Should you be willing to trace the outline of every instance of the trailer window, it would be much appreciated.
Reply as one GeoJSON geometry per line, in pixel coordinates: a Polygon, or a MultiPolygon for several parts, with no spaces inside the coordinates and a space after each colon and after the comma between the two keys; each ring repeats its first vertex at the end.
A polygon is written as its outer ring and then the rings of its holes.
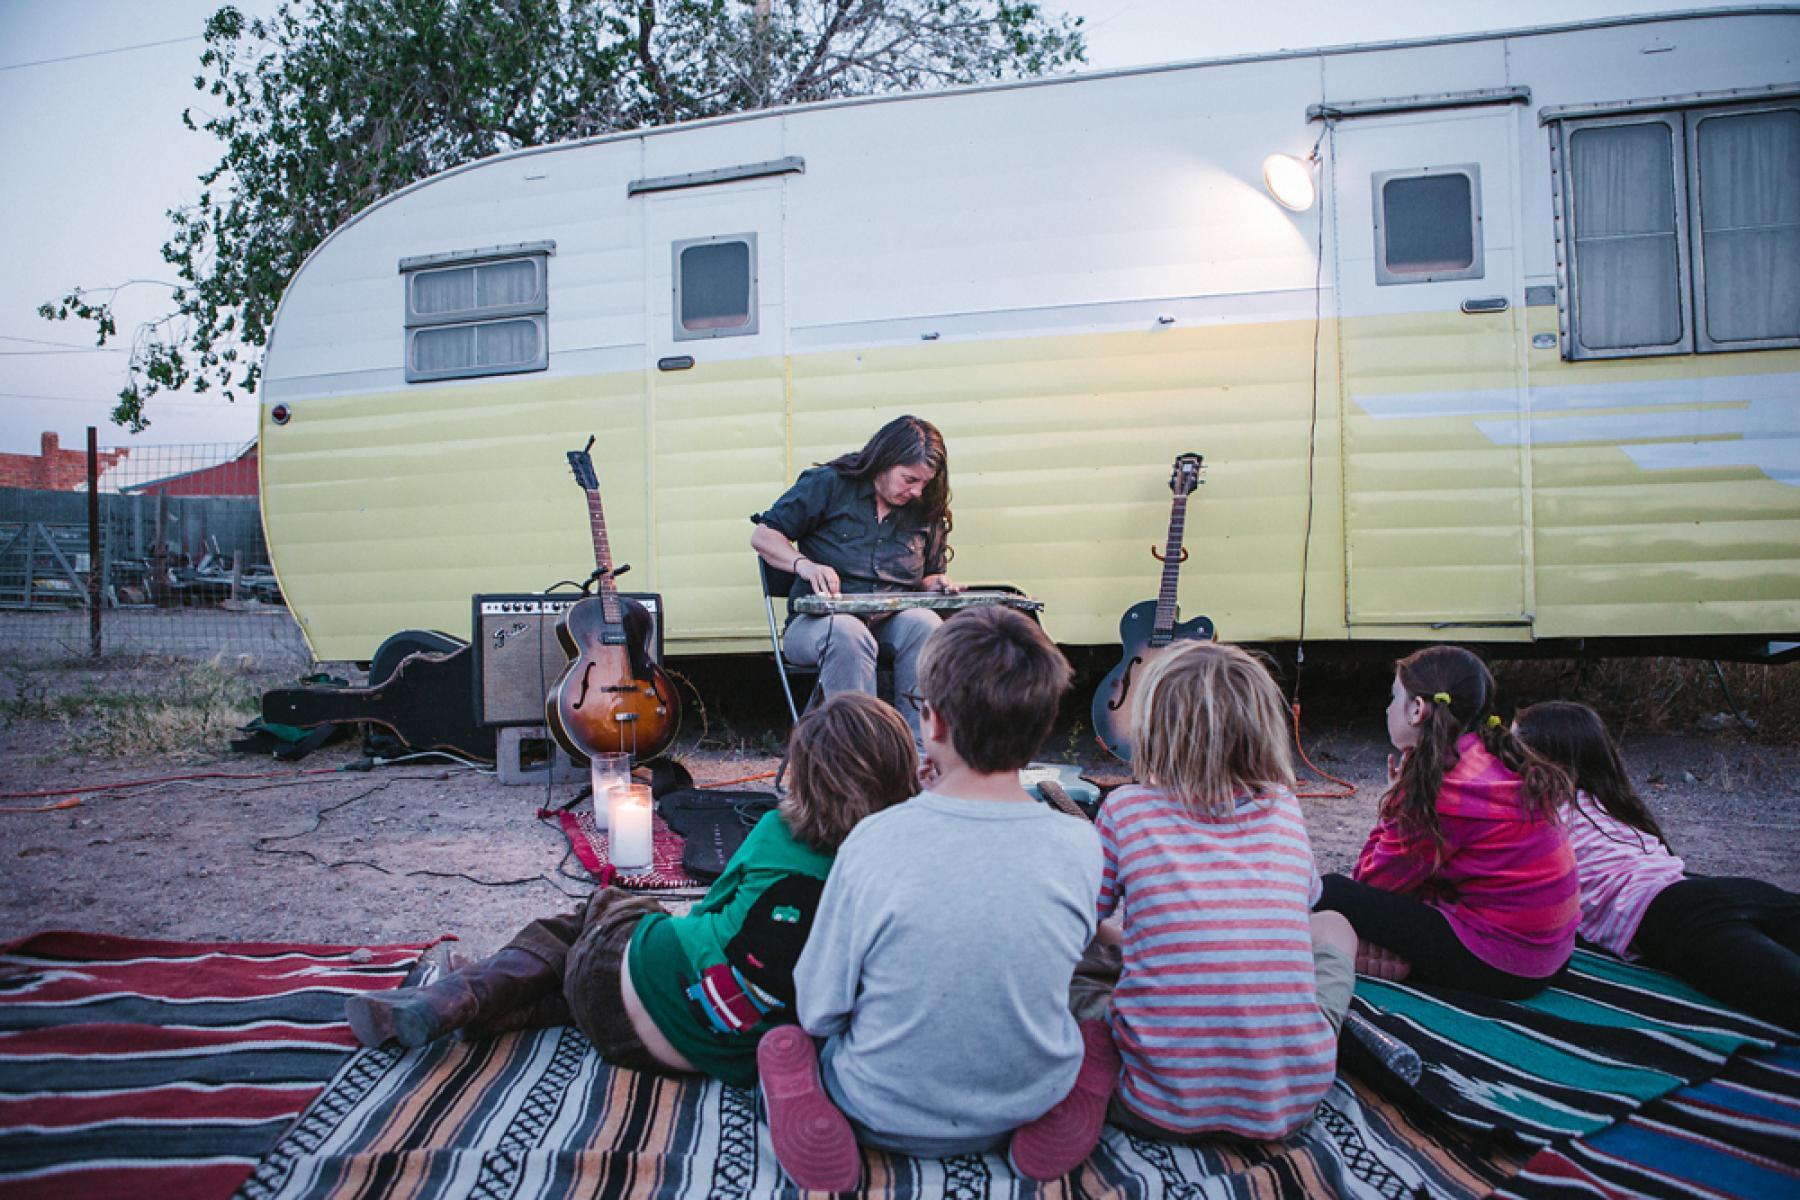
{"type": "Polygon", "coordinates": [[[1695,122],[1700,287],[1696,289],[1700,305],[1699,328],[1703,349],[1744,344],[1790,343],[1800,336],[1800,108],[1751,113],[1701,116],[1695,122]]]}
{"type": "Polygon", "coordinates": [[[741,234],[680,241],[673,244],[674,338],[680,340],[747,335],[757,333],[755,234],[741,234]]]}
{"type": "Polygon", "coordinates": [[[539,370],[547,368],[547,274],[548,244],[540,243],[519,254],[502,248],[404,260],[400,268],[405,281],[406,378],[412,382],[539,370]]]}
{"type": "Polygon", "coordinates": [[[1563,218],[1559,233],[1566,261],[1563,354],[1578,359],[1728,351],[1800,345],[1800,107],[1787,103],[1563,120],[1556,131],[1563,218]]]}
{"type": "Polygon", "coordinates": [[[1373,177],[1377,283],[1383,285],[1477,278],[1483,275],[1480,211],[1479,166],[1468,164],[1413,171],[1377,172],[1373,177]]]}

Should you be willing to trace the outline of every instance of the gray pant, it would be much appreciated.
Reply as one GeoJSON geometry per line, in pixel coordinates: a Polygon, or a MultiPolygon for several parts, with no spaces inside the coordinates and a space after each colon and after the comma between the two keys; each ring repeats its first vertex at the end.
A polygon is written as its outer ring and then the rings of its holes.
{"type": "Polygon", "coordinates": [[[825,697],[851,690],[876,695],[876,663],[880,647],[887,646],[893,655],[895,704],[910,727],[916,744],[920,742],[919,709],[917,698],[919,656],[929,635],[943,622],[937,612],[925,609],[905,609],[877,621],[873,628],[859,617],[846,614],[793,617],[782,640],[786,658],[796,665],[820,667],[820,686],[825,697]]]}

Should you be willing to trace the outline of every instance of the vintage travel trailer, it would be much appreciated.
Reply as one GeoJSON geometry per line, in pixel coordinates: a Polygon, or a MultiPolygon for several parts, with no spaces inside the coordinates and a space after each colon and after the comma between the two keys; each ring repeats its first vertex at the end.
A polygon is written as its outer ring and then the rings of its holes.
{"type": "Polygon", "coordinates": [[[1684,652],[1743,652],[1800,635],[1800,6],[1618,19],[1404,43],[1346,46],[767,111],[505,154],[441,174],[374,203],[325,240],[291,282],[270,336],[260,416],[263,512],[281,587],[319,657],[364,660],[397,629],[467,630],[472,594],[538,591],[593,568],[588,509],[563,457],[591,435],[613,553],[633,568],[623,587],[662,593],[669,653],[768,648],[749,523],[805,467],[855,447],[891,416],[915,412],[939,426],[950,448],[957,578],[1012,582],[1046,602],[1045,625],[1064,644],[1116,644],[1121,612],[1157,592],[1175,455],[1204,454],[1204,482],[1187,506],[1183,615],[1209,614],[1222,638],[1245,642],[1661,640],[1684,652]]]}

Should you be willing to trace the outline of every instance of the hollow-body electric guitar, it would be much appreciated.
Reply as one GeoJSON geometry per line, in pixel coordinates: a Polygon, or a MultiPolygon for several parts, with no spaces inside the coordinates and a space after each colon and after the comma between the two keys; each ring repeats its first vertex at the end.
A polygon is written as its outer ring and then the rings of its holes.
{"type": "Polygon", "coordinates": [[[586,491],[596,560],[598,594],[575,603],[558,620],[555,634],[572,660],[546,696],[546,724],[556,741],[580,764],[596,753],[627,753],[636,761],[657,756],[673,741],[679,726],[679,701],[670,678],[652,656],[653,617],[641,603],[618,594],[597,478],[587,449],[567,453],[576,481],[586,491]]]}
{"type": "Polygon", "coordinates": [[[1203,456],[1187,452],[1176,458],[1169,483],[1174,496],[1165,548],[1159,556],[1163,567],[1158,599],[1138,602],[1126,611],[1121,621],[1122,658],[1098,686],[1092,703],[1091,716],[1098,740],[1116,757],[1129,761],[1132,750],[1130,738],[1131,705],[1135,690],[1149,662],[1160,649],[1177,639],[1208,640],[1214,638],[1214,625],[1205,615],[1178,623],[1177,588],[1179,565],[1187,557],[1182,545],[1187,499],[1200,483],[1203,456]]]}

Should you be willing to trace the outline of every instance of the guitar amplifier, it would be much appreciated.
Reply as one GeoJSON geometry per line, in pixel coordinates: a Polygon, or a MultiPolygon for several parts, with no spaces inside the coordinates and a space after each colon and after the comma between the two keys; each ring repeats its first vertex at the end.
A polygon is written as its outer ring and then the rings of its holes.
{"type": "MultiPolygon", "coordinates": [[[[543,726],[546,694],[557,682],[571,658],[554,632],[557,622],[567,610],[586,598],[576,593],[489,594],[472,596],[472,642],[476,650],[474,685],[478,723],[485,726],[543,726]]],[[[653,630],[650,647],[653,658],[660,663],[664,650],[660,595],[620,592],[620,596],[640,602],[651,614],[653,630]]]]}

